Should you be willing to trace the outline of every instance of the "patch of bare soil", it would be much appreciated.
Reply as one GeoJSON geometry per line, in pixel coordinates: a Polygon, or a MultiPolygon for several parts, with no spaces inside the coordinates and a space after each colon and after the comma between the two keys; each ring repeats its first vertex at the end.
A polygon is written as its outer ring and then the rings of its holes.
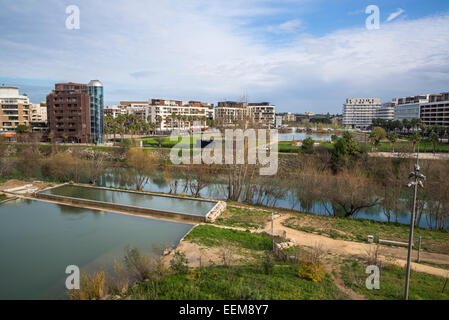
{"type": "Polygon", "coordinates": [[[352,300],[367,300],[365,296],[362,295],[357,293],[351,289],[345,286],[344,282],[341,276],[340,265],[341,265],[339,261],[335,261],[335,260],[330,261],[326,260],[325,262],[324,260],[325,269],[328,274],[330,274],[336,286],[343,292],[352,300]]]}
{"type": "MultiPolygon", "coordinates": [[[[221,265],[225,264],[230,265],[241,265],[247,263],[253,258],[247,256],[244,251],[238,251],[234,248],[224,246],[222,247],[208,247],[199,245],[185,240],[180,242],[176,250],[185,254],[188,261],[189,267],[197,267],[215,265],[221,265]]],[[[168,265],[174,254],[174,250],[171,253],[164,257],[164,263],[168,265]]]]}
{"type": "Polygon", "coordinates": [[[4,190],[23,186],[31,184],[40,190],[50,187],[54,186],[56,184],[42,181],[35,180],[37,181],[24,181],[16,179],[11,179],[5,182],[1,183],[0,184],[0,191],[4,191],[4,190]]]}
{"type": "Polygon", "coordinates": [[[335,229],[330,221],[321,220],[306,216],[293,220],[288,222],[292,226],[300,226],[304,228],[311,228],[314,230],[328,234],[333,233],[337,233],[341,235],[347,236],[351,234],[349,234],[340,230],[335,229]]]}

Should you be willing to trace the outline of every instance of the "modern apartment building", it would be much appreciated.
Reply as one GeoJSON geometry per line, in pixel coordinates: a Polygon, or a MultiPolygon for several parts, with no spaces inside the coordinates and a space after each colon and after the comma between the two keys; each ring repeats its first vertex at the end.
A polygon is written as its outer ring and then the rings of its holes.
{"type": "Polygon", "coordinates": [[[365,128],[369,127],[372,123],[372,119],[376,118],[376,114],[381,107],[381,103],[380,98],[349,98],[343,106],[343,126],[355,128],[365,128]]]}
{"type": "Polygon", "coordinates": [[[111,106],[105,106],[104,109],[104,116],[108,116],[109,115],[113,117],[114,119],[117,118],[118,115],[123,114],[127,114],[127,112],[126,107],[125,107],[121,105],[115,105],[111,106]]]}
{"type": "Polygon", "coordinates": [[[150,123],[156,123],[159,130],[164,131],[169,131],[174,129],[185,130],[195,130],[208,129],[205,122],[209,117],[210,104],[193,101],[168,100],[162,99],[151,99],[148,101],[149,107],[150,123]]]}
{"type": "Polygon", "coordinates": [[[271,127],[275,125],[275,106],[271,105],[267,102],[255,103],[247,103],[239,102],[226,101],[222,102],[219,102],[217,107],[215,110],[215,117],[217,121],[221,121],[225,125],[234,123],[240,121],[245,120],[251,123],[258,124],[267,127],[271,127]]]}
{"type": "Polygon", "coordinates": [[[88,92],[86,84],[74,83],[57,83],[53,92],[47,96],[47,114],[49,129],[53,139],[57,141],[88,143],[93,141],[91,130],[91,117],[90,96],[88,92]]]}
{"type": "Polygon", "coordinates": [[[226,125],[245,119],[247,116],[247,112],[245,104],[241,102],[227,101],[222,102],[218,102],[218,106],[215,110],[215,119],[226,125]]]}
{"type": "Polygon", "coordinates": [[[47,121],[47,109],[46,105],[41,103],[42,104],[32,104],[31,107],[31,113],[30,122],[33,123],[46,123],[47,121]]]}
{"type": "Polygon", "coordinates": [[[388,103],[383,103],[381,107],[376,111],[375,118],[385,120],[394,120],[396,103],[390,102],[386,102],[388,103]]]}
{"type": "Polygon", "coordinates": [[[0,86],[0,131],[14,131],[18,125],[22,125],[29,126],[30,120],[30,103],[28,97],[24,95],[20,95],[18,87],[0,86]]]}
{"type": "Polygon", "coordinates": [[[295,122],[296,120],[296,115],[289,112],[285,113],[280,113],[276,115],[282,116],[283,123],[284,122],[295,122]]]}
{"type": "Polygon", "coordinates": [[[449,92],[438,94],[430,94],[404,98],[397,98],[392,100],[398,102],[395,113],[395,120],[399,120],[401,121],[405,119],[410,120],[415,119],[421,119],[424,124],[429,125],[434,125],[449,126],[449,92]]]}

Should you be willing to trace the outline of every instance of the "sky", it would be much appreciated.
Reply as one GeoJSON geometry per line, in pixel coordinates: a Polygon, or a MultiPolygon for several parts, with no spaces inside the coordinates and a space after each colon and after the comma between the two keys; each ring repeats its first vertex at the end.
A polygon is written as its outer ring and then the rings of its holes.
{"type": "Polygon", "coordinates": [[[34,104],[44,100],[56,82],[87,82],[92,79],[100,79],[104,85],[106,105],[118,104],[121,100],[146,100],[153,98],[196,100],[214,103],[225,100],[240,101],[245,97],[250,102],[268,101],[276,106],[276,112],[291,112],[340,113],[347,97],[380,97],[384,103],[395,97],[449,91],[449,0],[241,0],[158,0],[84,0],[0,0],[0,84],[20,86],[20,93],[26,93],[34,104]],[[366,8],[370,5],[378,6],[380,12],[379,29],[368,29],[366,8]],[[68,29],[66,7],[76,5],[79,9],[79,29],[68,29]]]}

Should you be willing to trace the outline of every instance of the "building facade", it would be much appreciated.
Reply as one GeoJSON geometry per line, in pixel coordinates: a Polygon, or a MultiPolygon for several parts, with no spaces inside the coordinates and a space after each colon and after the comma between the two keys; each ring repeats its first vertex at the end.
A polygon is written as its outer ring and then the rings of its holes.
{"type": "Polygon", "coordinates": [[[422,95],[404,98],[397,98],[392,101],[397,101],[398,105],[396,107],[395,116],[395,120],[399,120],[401,121],[405,119],[409,120],[416,119],[420,119],[424,124],[429,125],[449,126],[449,92],[444,92],[446,93],[422,95]]]}
{"type": "Polygon", "coordinates": [[[396,104],[392,102],[386,102],[388,103],[383,103],[381,107],[376,111],[375,118],[385,120],[394,120],[395,114],[395,110],[396,104]]]}
{"type": "Polygon", "coordinates": [[[158,130],[163,131],[170,131],[175,129],[184,130],[196,130],[207,129],[206,121],[209,117],[209,107],[207,104],[199,102],[174,100],[156,99],[149,99],[149,112],[151,123],[156,123],[158,130]]]}
{"type": "Polygon", "coordinates": [[[47,109],[46,105],[42,104],[32,104],[31,107],[31,115],[30,122],[35,123],[46,123],[47,121],[47,109]]]}
{"type": "Polygon", "coordinates": [[[98,80],[91,80],[87,85],[87,89],[90,99],[90,104],[91,130],[92,142],[96,144],[103,143],[104,129],[104,99],[103,84],[98,80]]]}
{"type": "Polygon", "coordinates": [[[91,131],[90,97],[86,84],[72,83],[57,83],[55,87],[54,91],[47,96],[47,114],[48,124],[52,138],[58,141],[70,142],[87,143],[94,141],[91,131]]]}
{"type": "Polygon", "coordinates": [[[17,126],[21,125],[30,126],[30,112],[31,106],[28,97],[24,95],[20,95],[18,87],[0,86],[0,131],[15,131],[17,126]]]}
{"type": "Polygon", "coordinates": [[[343,106],[343,126],[347,127],[358,128],[367,128],[372,125],[372,121],[376,116],[377,111],[381,108],[381,103],[380,98],[351,98],[346,100],[346,102],[343,106]]]}
{"type": "Polygon", "coordinates": [[[239,102],[226,101],[220,102],[215,110],[215,119],[226,125],[232,124],[244,120],[248,122],[267,127],[273,127],[275,124],[275,106],[271,105],[267,102],[255,103],[247,103],[239,102]]]}

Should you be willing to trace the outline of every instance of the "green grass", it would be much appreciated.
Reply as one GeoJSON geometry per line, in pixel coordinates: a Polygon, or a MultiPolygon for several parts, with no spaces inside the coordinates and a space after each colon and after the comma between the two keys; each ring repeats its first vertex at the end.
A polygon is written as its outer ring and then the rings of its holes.
{"type": "Polygon", "coordinates": [[[271,213],[267,211],[259,210],[255,208],[253,210],[228,206],[226,210],[216,219],[215,223],[217,224],[234,227],[252,228],[255,229],[260,228],[264,228],[265,224],[270,221],[271,217],[271,213]]]}
{"type": "MultiPolygon", "coordinates": [[[[365,272],[365,266],[355,261],[347,263],[341,267],[342,276],[346,286],[358,293],[363,295],[371,300],[398,300],[403,299],[403,295],[405,280],[405,269],[392,265],[381,266],[380,270],[380,290],[367,290],[365,283],[368,275],[365,272]]],[[[449,284],[446,288],[445,293],[442,292],[445,280],[444,278],[412,271],[411,276],[409,294],[409,299],[414,300],[449,300],[449,284]]]]}
{"type": "MultiPolygon", "coordinates": [[[[165,137],[165,139],[161,141],[161,147],[164,148],[171,148],[176,145],[183,140],[180,136],[177,141],[172,141],[171,142],[170,137],[165,137]]],[[[156,139],[152,138],[144,138],[142,139],[144,146],[149,146],[158,147],[159,143],[156,139]]],[[[190,146],[195,146],[197,142],[200,138],[199,136],[192,136],[191,134],[190,139],[190,146]]],[[[181,144],[185,146],[185,143],[181,144]]]]}
{"type": "MultiPolygon", "coordinates": [[[[339,290],[328,274],[321,282],[315,283],[298,277],[296,267],[276,266],[271,274],[264,274],[260,266],[252,265],[250,266],[212,266],[193,270],[187,275],[170,275],[164,278],[159,284],[158,299],[171,300],[219,300],[223,299],[232,300],[263,300],[267,299],[280,300],[330,300],[347,298],[339,290]]],[[[131,298],[155,299],[151,285],[144,283],[131,290],[131,298]]]]}
{"type": "Polygon", "coordinates": [[[0,194],[0,202],[1,202],[7,199],[7,196],[4,194],[0,194]]]}
{"type": "MultiPolygon", "coordinates": [[[[408,141],[400,141],[395,144],[395,152],[413,152],[413,147],[412,142],[408,141]]],[[[426,141],[421,141],[419,145],[419,151],[426,153],[433,153],[433,146],[430,142],[426,141]]],[[[392,152],[392,147],[390,142],[385,141],[380,143],[376,150],[379,152],[392,152]]],[[[441,143],[436,144],[436,153],[449,153],[449,144],[441,143]]],[[[372,144],[367,143],[369,150],[371,150],[372,144]]],[[[418,150],[418,146],[416,146],[416,151],[418,150]]]]}
{"type": "Polygon", "coordinates": [[[221,228],[208,225],[201,225],[196,227],[186,236],[185,240],[204,245],[208,247],[221,246],[226,243],[231,243],[236,246],[246,249],[259,251],[266,250],[270,250],[272,247],[272,240],[268,236],[255,234],[248,231],[241,231],[221,228]]]}
{"type": "MultiPolygon", "coordinates": [[[[323,233],[327,234],[334,238],[358,241],[367,242],[367,235],[374,235],[377,242],[379,238],[391,240],[403,241],[407,241],[409,233],[409,227],[406,225],[391,223],[378,222],[369,220],[340,218],[313,215],[300,213],[286,221],[286,226],[296,229],[304,231],[323,233]]],[[[426,229],[415,227],[415,240],[420,234],[422,237],[422,249],[431,252],[435,252],[449,254],[449,231],[442,231],[426,229]]]]}
{"type": "Polygon", "coordinates": [[[301,149],[300,148],[299,146],[294,146],[292,145],[292,141],[279,141],[278,144],[278,150],[279,152],[288,153],[299,153],[297,152],[301,149]]]}

